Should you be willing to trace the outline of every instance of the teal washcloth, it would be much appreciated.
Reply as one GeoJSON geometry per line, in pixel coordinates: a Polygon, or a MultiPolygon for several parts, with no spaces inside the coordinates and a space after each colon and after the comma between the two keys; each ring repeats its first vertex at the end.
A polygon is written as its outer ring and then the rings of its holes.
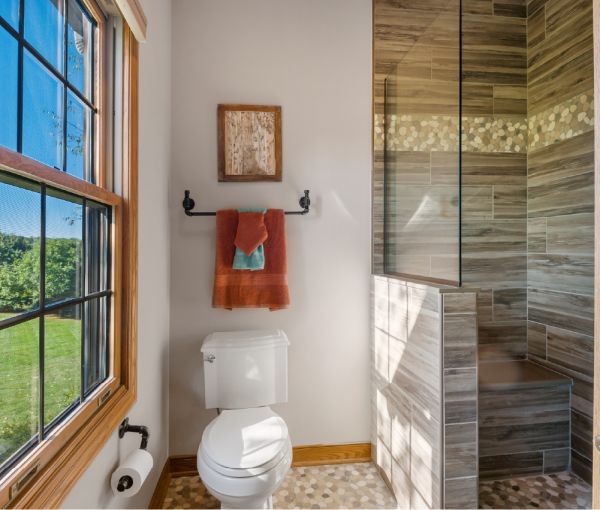
{"type": "MultiPolygon", "coordinates": [[[[248,256],[240,249],[236,247],[232,269],[243,270],[248,270],[252,271],[263,270],[265,265],[264,244],[262,244],[248,256]]],[[[242,208],[237,210],[240,212],[261,212],[264,214],[267,210],[264,208],[242,208]]]]}

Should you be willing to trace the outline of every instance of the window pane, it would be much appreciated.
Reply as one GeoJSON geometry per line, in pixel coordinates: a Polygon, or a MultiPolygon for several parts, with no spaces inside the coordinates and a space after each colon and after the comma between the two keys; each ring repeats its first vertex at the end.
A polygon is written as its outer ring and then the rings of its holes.
{"type": "Polygon", "coordinates": [[[0,16],[4,18],[15,30],[18,30],[19,12],[19,0],[0,0],[0,16]]]}
{"type": "Polygon", "coordinates": [[[44,425],[46,426],[79,399],[81,382],[81,305],[73,305],[44,316],[44,425]]]}
{"type": "Polygon", "coordinates": [[[87,286],[86,293],[88,294],[106,290],[108,287],[108,246],[109,224],[109,211],[107,207],[93,202],[87,202],[86,235],[86,258],[87,274],[86,278],[87,286]]]}
{"type": "Polygon", "coordinates": [[[92,115],[91,110],[80,101],[73,93],[69,91],[67,97],[67,172],[79,178],[91,181],[91,170],[90,166],[91,156],[91,129],[92,115]]]}
{"type": "Polygon", "coordinates": [[[38,433],[39,400],[39,319],[34,319],[0,331],[0,347],[2,355],[0,357],[0,416],[0,465],[38,433]]]}
{"type": "Polygon", "coordinates": [[[4,28],[0,27],[0,77],[0,120],[0,145],[4,146],[15,151],[17,147],[17,128],[18,66],[18,42],[4,28]]]}
{"type": "Polygon", "coordinates": [[[23,124],[23,153],[45,164],[62,170],[63,106],[63,86],[26,50],[24,56],[23,124]]]}
{"type": "Polygon", "coordinates": [[[74,86],[91,101],[92,81],[92,65],[93,57],[92,53],[93,45],[93,25],[89,19],[84,13],[76,0],[68,0],[67,52],[67,77],[70,83],[74,86]]]}
{"type": "Polygon", "coordinates": [[[25,0],[25,5],[24,9],[25,19],[24,35],[28,42],[54,67],[60,72],[63,73],[64,37],[64,0],[25,0]]]}
{"type": "Polygon", "coordinates": [[[108,346],[107,323],[107,302],[106,298],[96,298],[85,303],[85,315],[86,321],[84,343],[84,395],[92,390],[108,376],[108,346]]]}
{"type": "Polygon", "coordinates": [[[0,172],[0,320],[39,307],[41,198],[39,185],[31,184],[27,181],[0,172]]]}
{"type": "Polygon", "coordinates": [[[48,190],[46,201],[46,264],[45,287],[46,302],[50,303],[81,296],[82,270],[83,261],[82,244],[82,227],[83,207],[81,199],[53,190],[48,190]]]}

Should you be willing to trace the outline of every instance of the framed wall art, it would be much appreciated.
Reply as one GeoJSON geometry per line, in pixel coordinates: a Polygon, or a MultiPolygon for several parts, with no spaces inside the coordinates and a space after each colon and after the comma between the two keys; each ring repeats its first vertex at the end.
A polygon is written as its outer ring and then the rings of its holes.
{"type": "Polygon", "coordinates": [[[220,104],[218,108],[218,174],[220,182],[282,181],[282,176],[281,106],[244,105],[232,104],[220,104]]]}

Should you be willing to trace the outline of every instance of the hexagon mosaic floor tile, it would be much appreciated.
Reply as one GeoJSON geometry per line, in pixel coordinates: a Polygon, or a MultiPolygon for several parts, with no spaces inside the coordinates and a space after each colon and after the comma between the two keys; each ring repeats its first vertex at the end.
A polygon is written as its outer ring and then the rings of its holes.
{"type": "Polygon", "coordinates": [[[484,482],[480,482],[479,499],[479,506],[483,509],[582,509],[591,508],[592,487],[576,475],[568,472],[553,474],[484,482]]]}
{"type": "MultiPolygon", "coordinates": [[[[273,497],[273,508],[293,509],[298,508],[321,509],[358,508],[372,509],[387,508],[396,508],[396,501],[373,464],[366,463],[358,464],[328,465],[312,467],[300,467],[292,468],[284,481],[273,497]]],[[[219,502],[208,493],[197,476],[191,477],[180,477],[172,479],[163,505],[165,509],[219,508],[219,502]]]]}

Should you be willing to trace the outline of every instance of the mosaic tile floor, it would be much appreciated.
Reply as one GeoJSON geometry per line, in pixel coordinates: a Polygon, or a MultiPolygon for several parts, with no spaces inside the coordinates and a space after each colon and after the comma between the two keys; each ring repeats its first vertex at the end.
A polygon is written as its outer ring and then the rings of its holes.
{"type": "MultiPolygon", "coordinates": [[[[319,509],[358,508],[396,508],[395,499],[379,475],[374,465],[369,463],[359,464],[327,465],[314,467],[302,467],[292,468],[284,481],[273,497],[273,507],[286,509],[301,508],[319,509]]],[[[172,479],[163,505],[164,509],[182,508],[186,509],[197,508],[219,508],[219,502],[208,493],[197,476],[192,477],[180,477],[172,479]]]]}
{"type": "Polygon", "coordinates": [[[591,508],[591,486],[574,474],[566,472],[547,475],[527,477],[495,481],[480,482],[479,503],[481,509],[530,509],[534,508],[549,509],[586,509],[591,508]]]}

